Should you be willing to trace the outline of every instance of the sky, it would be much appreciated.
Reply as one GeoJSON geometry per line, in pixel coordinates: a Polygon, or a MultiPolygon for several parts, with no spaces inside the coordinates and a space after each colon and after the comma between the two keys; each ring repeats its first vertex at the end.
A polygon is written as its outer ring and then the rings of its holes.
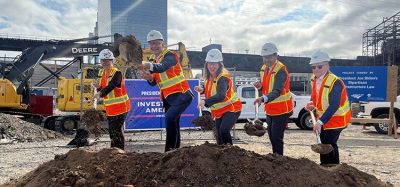
{"type": "MultiPolygon", "coordinates": [[[[188,50],[200,50],[203,46],[213,43],[223,44],[222,52],[260,54],[261,46],[268,41],[276,44],[280,55],[293,56],[309,56],[315,51],[320,50],[328,52],[333,58],[353,58],[362,55],[362,34],[382,22],[383,17],[390,17],[400,11],[400,0],[291,0],[285,1],[277,0],[168,0],[168,41],[171,43],[184,42],[188,50]]],[[[21,36],[26,37],[67,39],[87,37],[89,32],[93,32],[97,17],[97,0],[0,0],[0,37],[10,37],[21,36]]]]}

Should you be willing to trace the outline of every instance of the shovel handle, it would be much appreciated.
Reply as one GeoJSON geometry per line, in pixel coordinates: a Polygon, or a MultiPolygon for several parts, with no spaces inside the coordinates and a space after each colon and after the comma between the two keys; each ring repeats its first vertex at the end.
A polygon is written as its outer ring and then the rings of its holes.
{"type": "Polygon", "coordinates": [[[257,103],[254,104],[255,112],[255,120],[259,119],[259,107],[257,103]]]}
{"type": "Polygon", "coordinates": [[[314,125],[316,122],[316,118],[313,111],[315,110],[309,110],[310,115],[313,123],[314,125]]]}
{"type": "Polygon", "coordinates": [[[316,135],[317,144],[323,144],[321,143],[320,134],[319,133],[315,133],[316,135]]]}
{"type": "MultiPolygon", "coordinates": [[[[201,100],[201,95],[198,91],[197,94],[198,104],[200,104],[201,100]]],[[[199,106],[199,116],[202,116],[202,110],[199,106]]]]}
{"type": "MultiPolygon", "coordinates": [[[[315,110],[311,110],[309,111],[313,124],[315,124],[316,123],[316,119],[313,111],[315,110]]],[[[315,133],[316,135],[317,144],[321,144],[320,134],[319,133],[315,133]]]]}
{"type": "MultiPolygon", "coordinates": [[[[95,97],[93,100],[93,107],[95,111],[97,108],[97,100],[95,97]]],[[[94,90],[94,95],[98,94],[97,93],[97,91],[95,88],[94,90]]]]}

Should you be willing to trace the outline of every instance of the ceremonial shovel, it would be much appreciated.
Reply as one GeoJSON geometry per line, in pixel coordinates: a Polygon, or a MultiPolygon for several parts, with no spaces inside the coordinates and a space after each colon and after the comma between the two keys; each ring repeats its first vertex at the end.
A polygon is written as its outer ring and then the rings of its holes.
{"type": "MultiPolygon", "coordinates": [[[[315,133],[316,135],[317,144],[315,144],[311,145],[311,149],[315,152],[321,154],[327,154],[334,150],[331,144],[322,144],[321,142],[320,135],[319,133],[315,133]]],[[[313,124],[317,123],[316,122],[316,119],[314,115],[313,111],[309,111],[310,114],[312,119],[313,124]]]]}

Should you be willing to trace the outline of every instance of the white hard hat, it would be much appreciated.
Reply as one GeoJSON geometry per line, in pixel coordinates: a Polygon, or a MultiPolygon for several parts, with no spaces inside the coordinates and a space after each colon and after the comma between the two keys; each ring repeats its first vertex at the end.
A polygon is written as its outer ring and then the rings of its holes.
{"type": "Polygon", "coordinates": [[[313,53],[311,57],[310,63],[308,64],[315,64],[328,63],[330,60],[330,58],[328,54],[324,52],[320,51],[316,51],[318,52],[313,53]]]}
{"type": "Polygon", "coordinates": [[[278,52],[278,50],[275,44],[271,43],[265,43],[262,47],[261,52],[261,56],[266,56],[271,55],[278,52]]]}
{"type": "Polygon", "coordinates": [[[99,55],[99,59],[101,60],[106,59],[110,59],[114,60],[114,56],[112,51],[108,49],[102,49],[104,50],[100,51],[99,55]]]}
{"type": "Polygon", "coordinates": [[[205,61],[208,62],[215,63],[224,61],[223,60],[223,59],[221,51],[217,49],[210,49],[212,50],[208,51],[205,61]]]}
{"type": "Polygon", "coordinates": [[[148,33],[147,38],[147,42],[149,42],[155,40],[164,40],[162,35],[159,31],[155,30],[152,30],[148,33]]]}

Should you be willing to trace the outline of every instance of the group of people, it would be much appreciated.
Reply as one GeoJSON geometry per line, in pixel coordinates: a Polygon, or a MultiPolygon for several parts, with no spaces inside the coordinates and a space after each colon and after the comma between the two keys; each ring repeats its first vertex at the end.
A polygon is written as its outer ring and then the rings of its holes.
{"type": "MultiPolygon", "coordinates": [[[[147,41],[152,53],[151,62],[143,61],[141,66],[143,78],[152,86],[159,85],[161,97],[165,111],[166,137],[165,152],[175,149],[180,147],[180,127],[179,123],[181,115],[191,103],[194,97],[187,81],[184,76],[178,54],[166,48],[162,34],[158,31],[152,29],[147,36],[147,41]]],[[[351,114],[345,86],[342,80],[329,71],[329,63],[330,59],[327,53],[319,51],[312,55],[310,63],[313,74],[311,80],[312,88],[311,101],[304,107],[310,111],[316,111],[318,120],[314,125],[313,131],[320,135],[322,144],[331,144],[334,150],[328,154],[320,154],[321,164],[339,164],[339,154],[337,142],[341,132],[349,122],[351,114]]],[[[278,50],[275,44],[267,43],[262,46],[261,53],[263,65],[260,71],[260,81],[252,83],[256,88],[262,91],[262,96],[255,99],[254,104],[256,108],[263,104],[266,115],[267,130],[273,153],[283,155],[284,140],[284,133],[289,118],[292,114],[293,108],[293,103],[290,91],[290,75],[285,65],[278,60],[278,50]]],[[[198,108],[209,107],[217,130],[216,142],[220,145],[233,144],[230,132],[240,115],[242,107],[242,103],[236,93],[232,78],[229,73],[224,67],[223,56],[219,49],[211,49],[206,55],[204,70],[204,84],[195,87],[194,91],[205,95],[205,99],[198,103],[198,108]]],[[[113,66],[114,55],[110,50],[106,49],[100,52],[99,56],[103,70],[99,72],[100,83],[97,87],[96,98],[103,97],[109,124],[109,130],[111,141],[111,147],[117,147],[124,150],[124,128],[123,124],[127,113],[130,109],[130,104],[124,83],[124,78],[119,70],[113,66]]]]}

